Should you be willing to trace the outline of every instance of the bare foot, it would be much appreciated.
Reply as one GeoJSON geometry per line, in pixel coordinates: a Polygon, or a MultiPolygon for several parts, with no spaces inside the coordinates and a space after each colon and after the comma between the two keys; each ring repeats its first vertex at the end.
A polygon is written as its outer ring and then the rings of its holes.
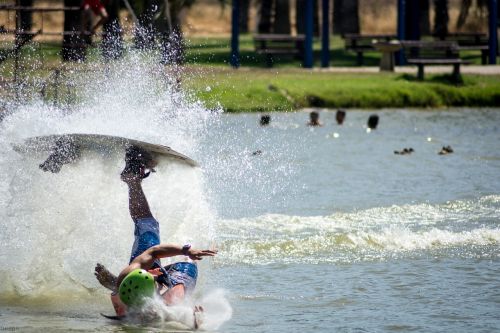
{"type": "Polygon", "coordinates": [[[116,287],[117,277],[115,276],[101,264],[97,263],[95,267],[95,271],[94,274],[101,285],[106,288],[112,291],[115,291],[116,287]]]}
{"type": "Polygon", "coordinates": [[[195,305],[193,314],[194,316],[194,328],[197,329],[199,328],[203,321],[204,310],[202,306],[196,306],[195,305]]]}

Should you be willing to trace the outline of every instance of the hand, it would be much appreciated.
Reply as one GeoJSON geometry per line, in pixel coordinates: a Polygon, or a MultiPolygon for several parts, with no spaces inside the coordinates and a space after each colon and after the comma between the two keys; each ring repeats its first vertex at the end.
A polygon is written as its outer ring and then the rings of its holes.
{"type": "Polygon", "coordinates": [[[188,250],[187,254],[191,260],[202,260],[202,257],[207,256],[214,256],[217,254],[217,250],[199,250],[191,248],[191,249],[188,250]]]}

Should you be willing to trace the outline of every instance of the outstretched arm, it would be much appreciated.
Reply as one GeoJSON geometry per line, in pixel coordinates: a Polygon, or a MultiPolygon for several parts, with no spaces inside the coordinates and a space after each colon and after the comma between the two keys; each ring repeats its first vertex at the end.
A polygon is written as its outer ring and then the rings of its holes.
{"type": "Polygon", "coordinates": [[[136,269],[143,269],[147,270],[151,268],[156,259],[181,255],[187,255],[193,260],[202,260],[202,257],[207,256],[214,256],[218,252],[211,250],[199,250],[191,248],[184,254],[181,246],[170,244],[160,244],[150,248],[134,259],[131,264],[124,269],[119,275],[116,284],[116,290],[118,288],[124,278],[131,272],[136,269]]]}

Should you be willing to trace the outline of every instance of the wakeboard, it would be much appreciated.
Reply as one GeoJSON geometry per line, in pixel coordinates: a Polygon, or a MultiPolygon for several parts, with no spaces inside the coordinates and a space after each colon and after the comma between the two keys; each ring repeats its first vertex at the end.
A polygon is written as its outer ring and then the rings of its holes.
{"type": "Polygon", "coordinates": [[[101,313],[100,314],[101,316],[108,319],[113,320],[115,320],[120,321],[125,319],[127,317],[125,316],[109,315],[108,315],[101,313]]]}
{"type": "Polygon", "coordinates": [[[48,158],[39,166],[43,170],[55,173],[59,172],[62,166],[77,161],[82,153],[88,150],[100,152],[105,155],[115,152],[126,152],[133,148],[139,148],[149,153],[156,162],[162,157],[173,159],[194,167],[198,166],[197,162],[187,156],[180,153],[167,146],[137,140],[124,137],[98,134],[89,134],[76,133],[72,134],[67,134],[40,136],[28,138],[22,144],[13,144],[14,150],[20,153],[28,154],[45,153],[49,153],[48,158]]]}

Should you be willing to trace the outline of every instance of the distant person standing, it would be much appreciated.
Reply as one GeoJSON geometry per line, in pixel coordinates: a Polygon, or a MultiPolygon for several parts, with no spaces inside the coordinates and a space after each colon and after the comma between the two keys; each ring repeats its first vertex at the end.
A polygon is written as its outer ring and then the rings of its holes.
{"type": "Polygon", "coordinates": [[[271,119],[270,115],[265,114],[267,115],[262,115],[260,119],[260,126],[268,126],[270,123],[271,119]]]}
{"type": "Polygon", "coordinates": [[[373,114],[369,117],[367,125],[369,129],[376,129],[378,125],[379,120],[379,116],[375,114],[373,114]]]}
{"type": "Polygon", "coordinates": [[[346,114],[347,113],[343,110],[338,109],[336,113],[336,120],[338,125],[342,125],[345,119],[346,114]]]}
{"type": "Polygon", "coordinates": [[[310,114],[310,121],[306,124],[309,126],[316,127],[323,126],[323,125],[319,120],[319,113],[315,111],[312,111],[310,114]]]}
{"type": "MultiPolygon", "coordinates": [[[[108,0],[83,0],[83,10],[87,12],[92,11],[98,19],[97,23],[91,28],[91,34],[95,33],[98,27],[106,23],[109,18],[109,16],[106,10],[104,5],[107,4],[108,0]]],[[[84,26],[87,26],[87,23],[85,22],[84,26]]],[[[86,19],[89,16],[85,16],[86,19]]]]}

